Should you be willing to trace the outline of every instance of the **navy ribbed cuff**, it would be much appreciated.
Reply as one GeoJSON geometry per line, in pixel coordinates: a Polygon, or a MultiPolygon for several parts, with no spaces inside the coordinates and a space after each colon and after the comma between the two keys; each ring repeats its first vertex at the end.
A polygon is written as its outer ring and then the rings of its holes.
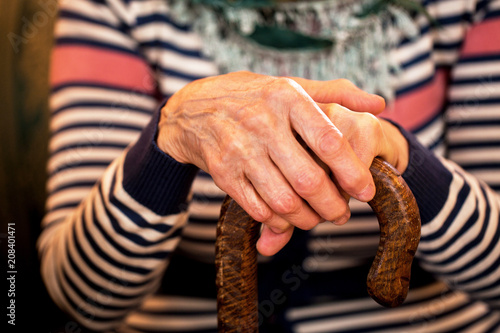
{"type": "Polygon", "coordinates": [[[447,169],[443,165],[433,152],[428,149],[421,144],[414,135],[410,133],[397,124],[393,123],[401,132],[408,142],[409,146],[409,162],[407,167],[402,176],[415,196],[420,211],[421,221],[423,225],[431,221],[442,209],[448,197],[450,185],[453,177],[452,173],[447,169]]]}
{"type": "Polygon", "coordinates": [[[143,131],[139,139],[130,149],[125,158],[124,164],[123,187],[135,200],[160,215],[165,215],[174,214],[186,210],[186,201],[191,185],[198,170],[196,166],[189,164],[180,163],[159,149],[156,143],[157,130],[161,107],[154,113],[152,120],[143,131]]]}

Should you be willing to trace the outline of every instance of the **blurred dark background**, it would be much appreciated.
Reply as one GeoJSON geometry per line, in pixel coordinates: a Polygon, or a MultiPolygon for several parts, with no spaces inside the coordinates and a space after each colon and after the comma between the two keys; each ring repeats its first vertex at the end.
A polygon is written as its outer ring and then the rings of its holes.
{"type": "Polygon", "coordinates": [[[40,231],[40,223],[44,210],[47,150],[48,128],[48,110],[47,97],[49,92],[48,73],[53,24],[57,14],[57,0],[0,0],[0,188],[0,243],[2,258],[2,274],[6,274],[8,269],[7,264],[7,223],[15,223],[16,279],[15,286],[16,326],[8,325],[8,287],[6,276],[3,280],[1,326],[7,328],[6,332],[78,332],[78,328],[65,317],[52,302],[46,292],[40,277],[38,257],[36,251],[36,241],[40,231]]]}

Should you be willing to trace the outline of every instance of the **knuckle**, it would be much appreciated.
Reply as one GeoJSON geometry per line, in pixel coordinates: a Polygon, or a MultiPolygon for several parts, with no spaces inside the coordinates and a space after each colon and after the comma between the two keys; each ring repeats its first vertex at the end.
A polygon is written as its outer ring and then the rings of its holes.
{"type": "Polygon", "coordinates": [[[263,223],[267,223],[267,222],[271,221],[274,215],[272,211],[267,207],[263,205],[257,205],[253,207],[252,206],[251,211],[252,213],[250,214],[255,221],[263,223]]]}
{"type": "Polygon", "coordinates": [[[280,77],[276,77],[267,88],[266,92],[268,96],[272,99],[277,99],[281,100],[286,99],[290,96],[288,94],[297,92],[298,84],[290,78],[280,77]]]}
{"type": "Polygon", "coordinates": [[[324,180],[324,176],[325,174],[322,170],[320,171],[312,169],[306,169],[297,173],[294,180],[294,187],[298,194],[304,197],[310,196],[317,192],[319,187],[320,187],[324,180]]]}
{"type": "Polygon", "coordinates": [[[282,215],[289,215],[295,213],[300,208],[300,204],[297,198],[289,193],[283,193],[273,199],[272,208],[277,214],[282,215]]]}
{"type": "Polygon", "coordinates": [[[321,130],[318,136],[318,140],[317,145],[319,148],[321,154],[326,157],[333,157],[343,153],[348,146],[348,142],[346,138],[339,131],[332,127],[329,126],[322,129],[321,130]]]}

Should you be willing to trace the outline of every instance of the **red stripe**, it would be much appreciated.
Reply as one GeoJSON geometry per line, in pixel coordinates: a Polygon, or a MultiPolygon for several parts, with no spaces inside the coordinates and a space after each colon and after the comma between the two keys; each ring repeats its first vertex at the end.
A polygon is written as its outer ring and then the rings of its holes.
{"type": "Polygon", "coordinates": [[[126,54],[84,46],[60,46],[55,48],[52,55],[51,84],[58,85],[71,82],[80,81],[104,84],[140,91],[145,93],[152,94],[155,90],[155,83],[149,67],[144,60],[126,54]]]}
{"type": "Polygon", "coordinates": [[[444,70],[438,70],[435,74],[433,80],[428,84],[410,93],[396,99],[396,101],[388,106],[380,115],[381,116],[392,120],[409,130],[417,128],[423,125],[440,112],[445,101],[447,88],[446,83],[447,72],[444,70]]]}
{"type": "Polygon", "coordinates": [[[500,19],[492,19],[473,26],[467,33],[465,41],[462,50],[462,55],[465,56],[487,54],[496,54],[500,53],[500,19]]]}

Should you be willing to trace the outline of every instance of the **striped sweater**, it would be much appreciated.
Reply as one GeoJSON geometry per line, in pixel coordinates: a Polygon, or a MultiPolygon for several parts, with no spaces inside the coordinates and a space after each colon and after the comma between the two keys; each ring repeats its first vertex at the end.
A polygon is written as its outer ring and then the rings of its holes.
{"type": "MultiPolygon", "coordinates": [[[[172,22],[166,2],[157,0],[61,0],[51,72],[51,129],[47,210],[38,244],[43,279],[53,300],[83,326],[97,331],[150,332],[216,332],[216,315],[214,261],[215,226],[224,194],[207,174],[190,165],[180,164],[159,150],[154,141],[161,102],[192,80],[217,74],[217,66],[201,55],[201,39],[188,27],[172,22]]],[[[420,29],[417,39],[403,40],[390,54],[402,67],[395,83],[396,98],[382,115],[401,125],[410,145],[410,163],[403,176],[416,196],[422,218],[422,235],[407,301],[397,309],[383,309],[366,295],[364,284],[366,269],[378,246],[378,225],[367,204],[351,201],[352,219],[342,228],[326,222],[307,232],[296,231],[290,244],[276,256],[260,260],[259,310],[262,332],[442,332],[447,331],[500,332],[500,0],[426,0],[422,3],[438,24],[432,26],[423,14],[414,18],[420,29]]]]}

